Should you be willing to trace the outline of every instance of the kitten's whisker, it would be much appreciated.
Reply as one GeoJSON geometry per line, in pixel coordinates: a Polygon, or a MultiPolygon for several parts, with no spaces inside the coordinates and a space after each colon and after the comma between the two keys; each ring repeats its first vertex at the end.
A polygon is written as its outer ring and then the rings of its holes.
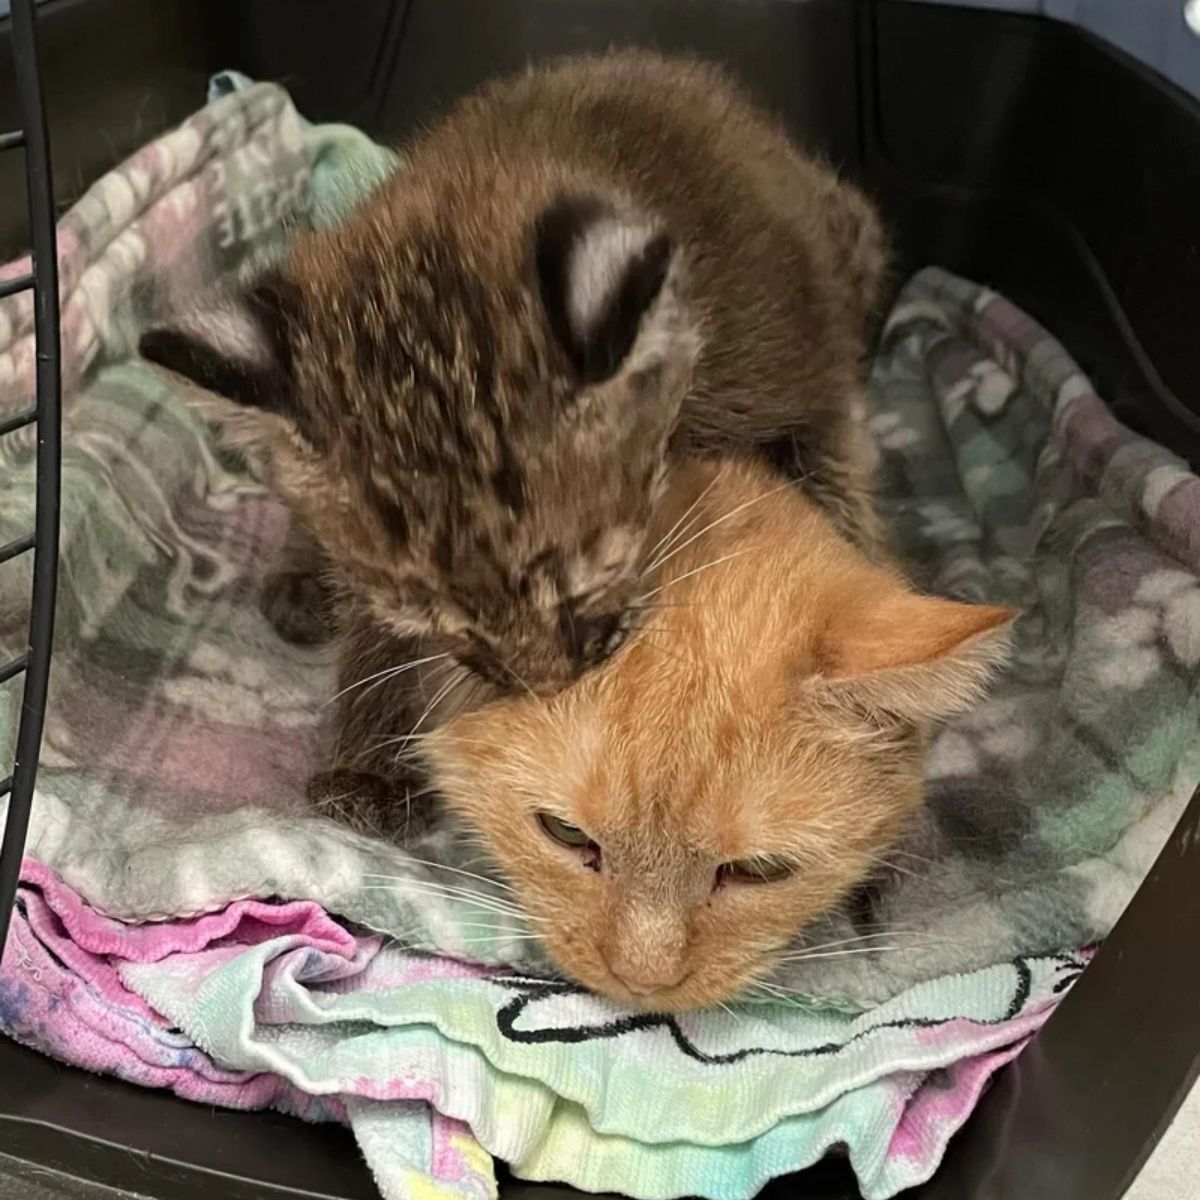
{"type": "Polygon", "coordinates": [[[537,695],[526,681],[503,659],[498,659],[501,666],[525,691],[534,700],[538,699],[537,695]]]}
{"type": "Polygon", "coordinates": [[[428,664],[426,661],[420,661],[390,673],[372,683],[364,689],[359,698],[384,685],[399,675],[405,673],[408,669],[416,668],[418,673],[418,678],[428,664]]]}
{"type": "Polygon", "coordinates": [[[575,647],[579,646],[574,616],[574,605],[568,601],[560,607],[560,611],[565,613],[570,632],[571,646],[575,647]]]}
{"type": "Polygon", "coordinates": [[[401,735],[379,739],[371,745],[365,753],[371,750],[380,750],[388,746],[411,742],[418,742],[429,738],[432,734],[428,732],[401,735]]]}
{"type": "Polygon", "coordinates": [[[449,657],[444,653],[415,660],[396,666],[391,666],[363,678],[337,692],[323,703],[323,707],[328,705],[357,688],[374,681],[378,681],[374,687],[390,678],[426,664],[449,657]]]}
{"type": "Polygon", "coordinates": [[[735,551],[690,570],[680,575],[673,577],[650,591],[635,598],[635,602],[640,602],[646,600],[671,586],[711,568],[752,552],[750,548],[735,551]]]}
{"type": "MultiPolygon", "coordinates": [[[[455,745],[472,746],[476,746],[481,747],[502,753],[510,748],[482,739],[469,739],[460,737],[454,733],[453,738],[455,745]]],[[[429,733],[422,735],[417,735],[417,740],[431,736],[429,733]]]]}
{"type": "MultiPolygon", "coordinates": [[[[656,554],[670,548],[670,541],[684,522],[696,509],[713,488],[725,474],[726,468],[723,464],[714,477],[704,488],[671,528],[645,555],[646,560],[654,560],[656,554]]],[[[650,565],[644,568],[639,578],[645,577],[654,567],[657,561],[650,561],[650,565]]]]}
{"type": "MultiPolygon", "coordinates": [[[[650,570],[658,554],[668,549],[676,539],[677,535],[682,536],[681,527],[690,528],[692,523],[689,519],[718,480],[714,479],[702,490],[671,527],[653,546],[643,552],[641,556],[642,568],[640,578],[650,570]]],[[[723,466],[721,472],[725,472],[723,466]]]]}
{"type": "Polygon", "coordinates": [[[427,797],[427,796],[437,794],[439,790],[436,786],[431,786],[415,792],[407,792],[405,801],[409,802],[427,797]]]}
{"type": "Polygon", "coordinates": [[[731,510],[709,523],[655,562],[643,572],[643,576],[662,566],[681,551],[708,532],[749,508],[795,485],[791,479],[786,479],[779,485],[749,499],[736,506],[731,510]]]}
{"type": "Polygon", "coordinates": [[[706,606],[695,603],[671,602],[661,602],[643,604],[633,603],[627,604],[626,608],[632,611],[655,610],[675,608],[680,609],[692,609],[706,606]]]}
{"type": "Polygon", "coordinates": [[[452,678],[438,689],[406,736],[410,738],[416,735],[423,723],[446,697],[468,677],[464,674],[452,678]]]}

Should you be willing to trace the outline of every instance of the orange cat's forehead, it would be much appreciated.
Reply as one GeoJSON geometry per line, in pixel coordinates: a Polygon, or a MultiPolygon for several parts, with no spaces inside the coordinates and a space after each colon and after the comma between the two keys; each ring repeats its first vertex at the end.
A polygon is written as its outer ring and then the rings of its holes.
{"type": "Polygon", "coordinates": [[[619,835],[635,846],[668,843],[720,860],[792,849],[799,855],[811,840],[814,820],[826,825],[839,786],[850,785],[853,764],[844,753],[837,727],[817,712],[794,706],[791,720],[783,719],[780,697],[786,685],[777,656],[763,654],[758,664],[748,664],[754,683],[734,686],[716,655],[699,655],[692,663],[666,663],[644,644],[635,643],[609,678],[542,707],[536,722],[542,732],[533,739],[542,747],[526,758],[532,794],[545,794],[562,815],[600,839],[619,835]]]}

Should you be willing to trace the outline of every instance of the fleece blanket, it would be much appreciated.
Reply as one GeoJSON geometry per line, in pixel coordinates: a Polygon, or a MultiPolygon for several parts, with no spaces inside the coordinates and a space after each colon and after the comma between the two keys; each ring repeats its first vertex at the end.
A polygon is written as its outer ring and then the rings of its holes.
{"type": "MultiPolygon", "coordinates": [[[[763,1178],[806,1161],[834,1141],[848,1146],[873,1195],[888,1195],[909,1176],[873,1177],[865,1163],[887,1161],[901,1114],[849,1107],[902,1073],[946,1067],[961,1057],[1016,1043],[1021,1029],[996,1032],[1006,1021],[1043,1011],[1077,963],[1071,952],[1103,935],[1138,884],[1200,774],[1196,768],[1197,481],[1177,459],[1119,427],[1059,345],[1000,297],[936,271],[914,279],[891,317],[873,376],[884,501],[899,550],[922,584],[965,597],[1008,601],[1024,608],[1013,668],[979,710],[939,735],[930,762],[930,802],[925,820],[847,911],[808,933],[811,953],[775,982],[781,1002],[746,1012],[698,1014],[684,1023],[621,1013],[548,977],[534,942],[501,892],[462,859],[451,829],[406,853],[317,819],[303,810],[302,784],[316,743],[329,668],[321,652],[282,645],[259,614],[255,600],[284,523],[253,464],[222,448],[200,411],[131,355],[137,328],[174,301],[277,250],[296,222],[332,220],[395,161],[347,129],[304,128],[284,94],[269,85],[233,92],[146,149],[86,194],[60,225],[67,390],[63,567],[50,718],[28,849],[100,912],[133,921],[201,914],[259,896],[315,900],[355,923],[403,939],[403,952],[493,963],[493,970],[431,983],[425,993],[384,988],[353,1011],[384,1044],[410,1047],[403,1072],[387,1075],[438,1111],[469,1122],[481,1145],[513,1162],[520,1173],[635,1194],[747,1195],[763,1178]],[[967,1022],[1001,1040],[960,1042],[948,1058],[912,1052],[967,1022]],[[737,1082],[746,1062],[769,1063],[778,1093],[737,1082]],[[661,1100],[651,1101],[641,1083],[662,1080],[661,1100]]],[[[250,1004],[278,955],[260,946],[222,962],[211,989],[169,981],[166,967],[136,983],[159,1009],[225,1065],[248,1069],[279,1031],[231,1019],[224,1025],[200,1001],[250,1004]]],[[[0,307],[0,413],[28,403],[33,370],[29,301],[17,296],[0,307]]],[[[32,442],[17,434],[0,448],[0,539],[29,526],[32,442]]],[[[347,1092],[341,1071],[310,1037],[274,1068],[314,1092],[347,1092]]],[[[15,563],[0,578],[0,648],[19,647],[27,617],[27,564],[15,563]]],[[[12,742],[17,694],[0,705],[0,738],[12,742]]],[[[398,1059],[374,1056],[366,1064],[395,1072],[398,1059]]],[[[325,1030],[331,1037],[353,1024],[340,1014],[325,1030]]]]}

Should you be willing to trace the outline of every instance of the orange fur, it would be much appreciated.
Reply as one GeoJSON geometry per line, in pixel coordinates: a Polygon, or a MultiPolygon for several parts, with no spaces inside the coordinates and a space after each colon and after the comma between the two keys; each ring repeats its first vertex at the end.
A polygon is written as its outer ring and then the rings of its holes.
{"type": "Polygon", "coordinates": [[[553,698],[516,697],[460,717],[430,736],[425,752],[447,802],[477,832],[543,933],[548,952],[564,972],[599,993],[655,1011],[719,1004],[765,974],[801,929],[860,882],[901,831],[921,799],[921,764],[929,722],[963,709],[978,696],[1005,649],[1012,611],[918,596],[894,573],[863,558],[801,492],[760,466],[729,461],[677,467],[650,536],[665,541],[643,630],[609,663],[553,698]],[[794,873],[778,882],[717,882],[720,864],[753,858],[794,863],[794,873]],[[581,828],[600,849],[599,865],[550,839],[535,816],[541,810],[581,828]]]}

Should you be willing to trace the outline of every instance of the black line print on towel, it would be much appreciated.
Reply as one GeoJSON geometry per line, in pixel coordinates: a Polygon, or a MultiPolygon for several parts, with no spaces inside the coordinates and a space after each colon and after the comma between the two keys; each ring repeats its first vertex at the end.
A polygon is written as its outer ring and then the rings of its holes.
{"type": "MultiPolygon", "coordinates": [[[[544,1001],[562,997],[589,995],[583,987],[572,983],[513,973],[488,976],[488,982],[517,994],[496,1012],[497,1031],[509,1041],[520,1044],[574,1044],[619,1038],[628,1034],[657,1029],[666,1030],[681,1053],[698,1062],[711,1065],[727,1065],[758,1056],[813,1058],[832,1056],[849,1045],[885,1029],[930,1029],[961,1018],[921,1017],[900,1018],[875,1024],[842,1041],[791,1049],[762,1046],[749,1046],[723,1053],[704,1051],[683,1029],[671,1014],[627,1013],[599,1023],[569,1025],[537,1024],[538,1007],[544,1001]]],[[[1029,998],[1033,979],[1029,956],[1020,956],[1011,961],[1012,988],[1004,1015],[991,1019],[971,1019],[981,1025],[998,1025],[1020,1014],[1029,998]]],[[[1047,955],[1041,959],[1052,963],[1057,976],[1052,991],[1060,994],[1081,972],[1087,963],[1072,955],[1047,955]]]]}

